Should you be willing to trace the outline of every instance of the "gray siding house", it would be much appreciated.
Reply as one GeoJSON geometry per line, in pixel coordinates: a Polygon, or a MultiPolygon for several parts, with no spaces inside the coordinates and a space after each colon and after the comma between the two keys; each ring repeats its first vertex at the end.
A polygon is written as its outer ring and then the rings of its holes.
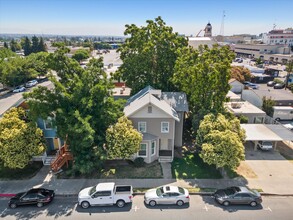
{"type": "Polygon", "coordinates": [[[124,113],[132,122],[134,127],[143,134],[143,139],[140,145],[140,151],[133,157],[143,157],[146,163],[150,163],[156,160],[160,162],[169,162],[173,161],[174,153],[174,147],[183,145],[182,144],[183,122],[184,112],[188,111],[188,106],[185,93],[179,92],[163,92],[154,89],[150,85],[128,99],[124,109],[124,113]]]}

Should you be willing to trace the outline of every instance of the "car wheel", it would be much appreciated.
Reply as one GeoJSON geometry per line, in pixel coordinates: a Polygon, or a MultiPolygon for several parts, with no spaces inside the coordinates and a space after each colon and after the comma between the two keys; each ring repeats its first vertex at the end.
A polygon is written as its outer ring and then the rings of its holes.
{"type": "Polygon", "coordinates": [[[89,202],[85,201],[84,200],[81,204],[81,207],[85,209],[89,207],[90,206],[89,202]]]}
{"type": "Polygon", "coordinates": [[[152,200],[149,202],[149,205],[153,207],[156,206],[156,201],[152,200]]]}
{"type": "Polygon", "coordinates": [[[118,200],[116,204],[119,208],[121,208],[125,206],[125,201],[123,200],[118,200]]]}
{"type": "Polygon", "coordinates": [[[185,203],[181,200],[179,200],[179,202],[178,200],[176,204],[179,206],[185,205],[183,204],[185,203]]]}
{"type": "Polygon", "coordinates": [[[250,204],[250,206],[254,207],[258,205],[257,204],[255,201],[252,201],[250,204]]]}
{"type": "Polygon", "coordinates": [[[280,118],[277,118],[274,120],[279,121],[280,121],[280,118]]]}
{"type": "Polygon", "coordinates": [[[37,204],[37,208],[38,206],[39,208],[43,206],[43,203],[42,202],[38,202],[37,204]]]}
{"type": "Polygon", "coordinates": [[[8,206],[13,209],[17,207],[18,206],[14,203],[12,203],[8,206]]]}
{"type": "Polygon", "coordinates": [[[223,204],[225,206],[229,206],[230,204],[230,202],[228,201],[224,201],[223,204]]]}

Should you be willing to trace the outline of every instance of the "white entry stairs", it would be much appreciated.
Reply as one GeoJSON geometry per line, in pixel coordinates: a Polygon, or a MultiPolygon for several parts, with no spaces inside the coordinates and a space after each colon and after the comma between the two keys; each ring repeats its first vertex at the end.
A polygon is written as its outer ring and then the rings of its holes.
{"type": "Polygon", "coordinates": [[[47,156],[44,161],[43,164],[49,166],[51,165],[51,162],[55,160],[56,156],[47,156]]]}
{"type": "Polygon", "coordinates": [[[173,158],[169,156],[160,156],[159,159],[160,164],[161,163],[168,162],[172,162],[173,160],[173,158]]]}

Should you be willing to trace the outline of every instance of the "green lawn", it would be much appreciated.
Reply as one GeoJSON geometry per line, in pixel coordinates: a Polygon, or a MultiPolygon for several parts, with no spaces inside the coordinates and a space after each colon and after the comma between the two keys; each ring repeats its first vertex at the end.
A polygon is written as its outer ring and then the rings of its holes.
{"type": "Polygon", "coordinates": [[[101,176],[100,174],[100,178],[106,178],[110,179],[114,178],[121,179],[126,178],[135,179],[156,178],[163,178],[163,175],[161,166],[157,161],[149,165],[145,165],[144,167],[136,167],[131,164],[127,166],[120,166],[109,168],[103,170],[101,176]]]}
{"type": "Polygon", "coordinates": [[[4,167],[1,163],[0,166],[0,179],[3,180],[12,180],[16,179],[19,180],[24,179],[28,179],[34,176],[43,166],[42,162],[34,162],[30,164],[23,169],[11,169],[4,167]]]}
{"type": "Polygon", "coordinates": [[[151,178],[149,179],[159,178],[163,178],[163,175],[161,166],[158,162],[154,162],[150,164],[146,164],[142,167],[135,167],[131,162],[127,165],[116,165],[106,166],[103,170],[91,173],[90,175],[77,175],[72,172],[71,167],[67,168],[63,168],[64,171],[58,174],[57,173],[58,178],[63,178],[67,179],[70,178],[74,178],[78,179],[81,178],[102,179],[122,179],[126,178],[133,179],[144,179],[151,178]]]}
{"type": "Polygon", "coordinates": [[[217,179],[222,178],[221,174],[220,173],[215,167],[216,166],[211,166],[204,163],[200,157],[196,154],[187,153],[182,157],[184,158],[174,158],[173,162],[172,163],[172,174],[174,178],[181,179],[195,179],[193,178],[202,179],[217,179]]]}

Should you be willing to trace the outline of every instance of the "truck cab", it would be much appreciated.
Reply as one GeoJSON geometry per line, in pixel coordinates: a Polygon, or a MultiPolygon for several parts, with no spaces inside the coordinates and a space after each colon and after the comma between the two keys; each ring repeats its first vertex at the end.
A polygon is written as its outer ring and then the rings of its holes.
{"type": "Polygon", "coordinates": [[[78,197],[78,201],[79,205],[83,208],[87,208],[91,206],[117,205],[120,208],[124,207],[126,203],[128,203],[132,202],[133,194],[132,186],[116,186],[115,183],[100,183],[95,186],[89,187],[84,189],[80,191],[78,197]]]}

